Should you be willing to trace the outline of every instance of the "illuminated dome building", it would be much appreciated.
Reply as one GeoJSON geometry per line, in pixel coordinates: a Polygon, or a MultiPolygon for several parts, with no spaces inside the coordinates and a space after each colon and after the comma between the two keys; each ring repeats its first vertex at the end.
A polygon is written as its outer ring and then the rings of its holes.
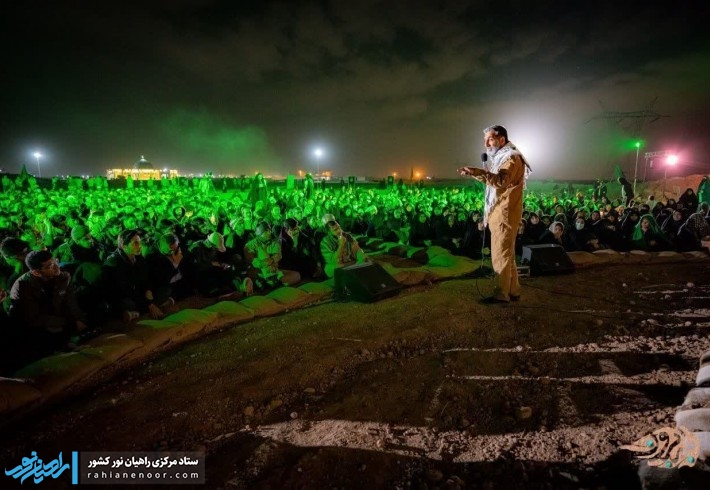
{"type": "Polygon", "coordinates": [[[177,170],[169,169],[165,168],[161,170],[153,167],[152,163],[147,160],[142,155],[139,161],[135,162],[132,168],[114,169],[109,169],[107,172],[108,179],[126,178],[130,175],[133,180],[158,180],[164,177],[170,179],[178,177],[178,173],[177,170]]]}

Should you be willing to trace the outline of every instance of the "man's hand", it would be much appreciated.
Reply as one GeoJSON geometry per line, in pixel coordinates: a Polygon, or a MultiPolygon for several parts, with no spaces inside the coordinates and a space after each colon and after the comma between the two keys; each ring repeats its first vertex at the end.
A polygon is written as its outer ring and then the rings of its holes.
{"type": "Polygon", "coordinates": [[[164,317],[165,315],[159,307],[152,303],[148,305],[149,315],[150,313],[151,318],[156,319],[160,319],[164,317]]]}
{"type": "Polygon", "coordinates": [[[477,177],[482,175],[486,172],[484,170],[479,168],[473,167],[463,167],[459,169],[458,170],[462,176],[468,176],[477,177]]]}

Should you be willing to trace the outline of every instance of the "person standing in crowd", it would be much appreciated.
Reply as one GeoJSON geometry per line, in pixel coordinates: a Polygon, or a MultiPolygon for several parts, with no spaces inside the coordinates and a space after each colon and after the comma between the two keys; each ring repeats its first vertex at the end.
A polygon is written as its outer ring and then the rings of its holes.
{"type": "Polygon", "coordinates": [[[702,179],[698,186],[697,195],[699,203],[705,203],[710,204],[710,177],[706,174],[702,179]]]}
{"type": "Polygon", "coordinates": [[[633,185],[624,177],[622,176],[618,178],[619,185],[620,183],[622,187],[622,199],[626,207],[628,207],[635,196],[633,190],[633,185]]]}
{"type": "Polygon", "coordinates": [[[483,300],[485,304],[498,303],[507,303],[512,300],[516,302],[520,297],[520,286],[515,259],[515,241],[518,224],[522,221],[523,203],[523,192],[529,166],[521,153],[508,139],[507,129],[496,124],[484,130],[484,141],[488,163],[485,169],[466,167],[459,170],[462,175],[469,175],[477,180],[486,184],[484,219],[491,232],[491,255],[493,268],[498,278],[498,284],[493,295],[483,300]]]}

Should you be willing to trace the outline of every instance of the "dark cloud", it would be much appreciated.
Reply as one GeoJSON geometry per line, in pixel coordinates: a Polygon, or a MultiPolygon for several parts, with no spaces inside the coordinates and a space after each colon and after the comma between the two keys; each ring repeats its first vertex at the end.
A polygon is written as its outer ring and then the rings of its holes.
{"type": "Polygon", "coordinates": [[[623,2],[505,2],[318,1],[298,2],[184,0],[169,2],[133,2],[86,4],[82,2],[20,3],[9,6],[3,18],[3,44],[7,47],[4,84],[8,89],[1,104],[0,166],[12,169],[25,161],[30,147],[43,146],[61,172],[98,172],[121,161],[132,162],[142,153],[180,168],[241,173],[258,164],[272,172],[288,172],[314,163],[307,153],[317,140],[330,148],[327,164],[337,172],[372,174],[386,168],[404,173],[414,164],[431,174],[448,176],[462,159],[476,159],[480,149],[480,130],[492,122],[504,123],[538,168],[537,177],[591,177],[629,159],[609,142],[635,136],[633,128],[593,117],[605,110],[628,112],[643,110],[657,97],[654,110],[671,116],[643,126],[640,136],[656,149],[682,139],[695,160],[710,160],[704,127],[708,122],[710,53],[704,4],[698,1],[657,5],[623,2]]]}

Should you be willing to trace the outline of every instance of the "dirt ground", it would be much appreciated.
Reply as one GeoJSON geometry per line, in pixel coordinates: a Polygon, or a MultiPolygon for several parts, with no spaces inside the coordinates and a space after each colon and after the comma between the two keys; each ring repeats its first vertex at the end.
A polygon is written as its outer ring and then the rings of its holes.
{"type": "Polygon", "coordinates": [[[57,402],[0,429],[2,460],[6,468],[33,450],[53,454],[63,451],[206,451],[207,483],[197,488],[346,488],[470,488],[638,488],[638,458],[619,448],[660,427],[674,425],[673,414],[695,381],[699,356],[710,348],[710,262],[690,261],[665,265],[609,266],[556,276],[524,278],[522,302],[485,306],[477,301],[492,290],[490,279],[458,279],[405,289],[398,296],[370,304],[328,302],[219,331],[162,353],[142,363],[101,373],[57,402]]]}

